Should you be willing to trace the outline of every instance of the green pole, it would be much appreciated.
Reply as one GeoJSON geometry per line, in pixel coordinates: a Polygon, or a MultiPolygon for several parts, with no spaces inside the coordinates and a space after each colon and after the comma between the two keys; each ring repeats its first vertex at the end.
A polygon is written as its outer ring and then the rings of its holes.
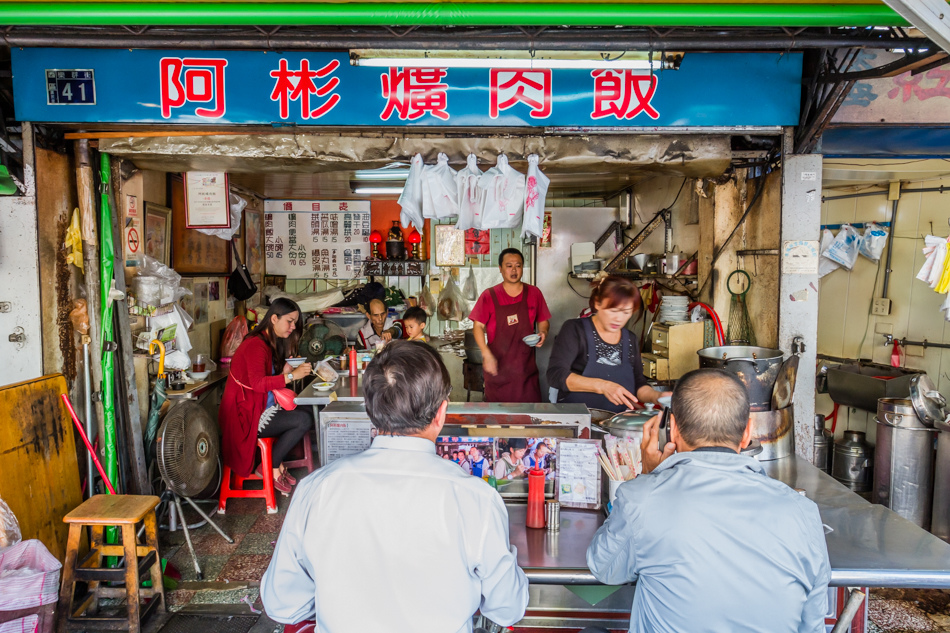
{"type": "Polygon", "coordinates": [[[0,25],[122,25],[182,26],[251,25],[281,25],[492,26],[514,25],[529,26],[565,26],[802,27],[836,27],[907,26],[908,22],[882,2],[870,4],[813,4],[779,3],[738,4],[692,3],[673,4],[510,2],[480,3],[384,3],[196,2],[0,2],[0,25]]]}
{"type": "MultiPolygon", "coordinates": [[[[110,204],[109,192],[111,172],[109,154],[102,153],[100,159],[101,198],[100,209],[100,273],[101,295],[101,325],[102,371],[103,379],[102,392],[105,436],[103,442],[104,470],[114,487],[118,490],[118,472],[116,430],[114,381],[114,352],[107,350],[107,345],[113,341],[113,313],[112,304],[109,298],[114,272],[114,243],[112,227],[112,212],[110,204]]],[[[106,530],[107,543],[115,543],[117,531],[115,526],[109,526],[106,530]]]]}

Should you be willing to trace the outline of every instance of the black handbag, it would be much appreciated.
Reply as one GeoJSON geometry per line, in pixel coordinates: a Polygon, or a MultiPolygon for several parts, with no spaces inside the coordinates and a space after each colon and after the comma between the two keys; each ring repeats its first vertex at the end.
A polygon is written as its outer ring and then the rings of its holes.
{"type": "Polygon", "coordinates": [[[228,290],[238,301],[245,301],[254,295],[257,291],[257,286],[253,281],[247,268],[243,263],[238,253],[234,240],[231,240],[231,246],[237,265],[229,277],[228,282],[228,290]]]}

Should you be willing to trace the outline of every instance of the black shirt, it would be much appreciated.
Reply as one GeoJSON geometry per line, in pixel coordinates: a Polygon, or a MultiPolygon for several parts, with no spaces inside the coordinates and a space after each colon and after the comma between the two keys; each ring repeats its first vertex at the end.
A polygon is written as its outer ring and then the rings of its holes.
{"type": "MultiPolygon", "coordinates": [[[[588,361],[587,341],[582,318],[565,321],[556,338],[546,375],[549,386],[559,389],[562,396],[569,391],[566,384],[567,379],[572,372],[582,376],[588,361]]],[[[630,332],[629,361],[633,369],[636,391],[648,384],[643,372],[643,365],[637,337],[630,332]]],[[[594,327],[595,343],[600,343],[601,358],[607,361],[611,347],[622,350],[622,342],[616,346],[612,346],[602,341],[594,327]]]]}

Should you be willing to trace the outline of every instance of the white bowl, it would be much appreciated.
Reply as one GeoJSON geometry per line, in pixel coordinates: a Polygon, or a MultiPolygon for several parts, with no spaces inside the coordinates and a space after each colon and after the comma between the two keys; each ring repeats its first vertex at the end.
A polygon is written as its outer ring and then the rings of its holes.
{"type": "Polygon", "coordinates": [[[296,368],[307,361],[307,359],[303,357],[299,357],[297,358],[291,358],[285,359],[286,361],[291,367],[296,368]]]}
{"type": "Polygon", "coordinates": [[[315,391],[322,392],[326,392],[331,391],[334,387],[336,383],[326,382],[314,382],[313,385],[315,391]]]}
{"type": "Polygon", "coordinates": [[[530,347],[536,347],[538,343],[541,339],[540,335],[536,334],[532,334],[527,336],[522,339],[524,343],[530,347]]]}
{"type": "Polygon", "coordinates": [[[197,380],[203,380],[207,378],[211,372],[207,371],[197,372],[192,371],[188,373],[192,379],[197,380]]]}

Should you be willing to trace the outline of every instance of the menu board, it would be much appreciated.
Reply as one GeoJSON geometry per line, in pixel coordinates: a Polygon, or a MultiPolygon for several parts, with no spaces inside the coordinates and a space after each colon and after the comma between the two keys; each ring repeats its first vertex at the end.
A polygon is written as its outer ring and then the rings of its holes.
{"type": "Polygon", "coordinates": [[[326,454],[324,464],[328,464],[338,459],[362,452],[369,448],[375,435],[375,428],[367,418],[363,420],[341,420],[328,423],[325,428],[326,454]]]}
{"type": "Polygon", "coordinates": [[[369,237],[371,230],[369,201],[266,200],[264,204],[264,254],[266,275],[283,275],[292,279],[359,279],[363,261],[370,253],[369,237]]]}
{"type": "Polygon", "coordinates": [[[557,482],[558,486],[557,499],[563,507],[598,509],[601,504],[601,487],[600,474],[601,470],[598,460],[599,440],[570,440],[564,439],[557,443],[557,482]]]}

